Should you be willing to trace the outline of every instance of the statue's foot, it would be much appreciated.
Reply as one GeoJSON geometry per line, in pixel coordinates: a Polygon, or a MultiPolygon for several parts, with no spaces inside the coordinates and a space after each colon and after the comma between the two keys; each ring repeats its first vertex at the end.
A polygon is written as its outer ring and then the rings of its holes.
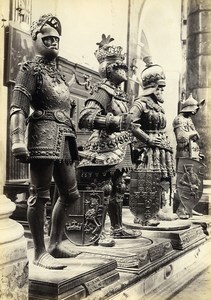
{"type": "Polygon", "coordinates": [[[116,244],[115,243],[114,239],[107,235],[103,232],[102,232],[99,239],[97,243],[99,246],[108,247],[112,247],[116,244]]]}
{"type": "Polygon", "coordinates": [[[160,210],[158,213],[158,216],[159,220],[168,221],[172,221],[178,219],[178,215],[172,212],[167,210],[167,211],[160,210]]]}
{"type": "Polygon", "coordinates": [[[137,224],[142,224],[142,222],[140,218],[136,217],[134,219],[134,223],[137,224]]]}
{"type": "Polygon", "coordinates": [[[67,247],[66,247],[62,244],[57,244],[59,245],[49,246],[48,250],[48,254],[49,253],[55,258],[68,258],[75,257],[81,253],[81,252],[72,251],[72,250],[67,247]]]}
{"type": "Polygon", "coordinates": [[[114,239],[133,239],[138,237],[141,236],[141,232],[137,230],[133,230],[129,229],[117,228],[119,229],[111,229],[111,235],[112,235],[114,239]]]}
{"type": "Polygon", "coordinates": [[[184,219],[189,219],[189,217],[185,212],[181,211],[177,211],[176,213],[179,218],[179,219],[186,220],[184,219]]]}
{"type": "Polygon", "coordinates": [[[67,267],[66,265],[63,265],[59,263],[56,259],[47,252],[45,252],[37,259],[33,261],[34,265],[47,269],[56,270],[61,270],[67,267]]]}
{"type": "Polygon", "coordinates": [[[194,210],[192,210],[192,214],[196,216],[203,216],[203,214],[198,212],[194,210]]]}
{"type": "Polygon", "coordinates": [[[160,221],[156,219],[150,219],[146,221],[144,225],[147,226],[158,226],[160,223],[160,221]]]}

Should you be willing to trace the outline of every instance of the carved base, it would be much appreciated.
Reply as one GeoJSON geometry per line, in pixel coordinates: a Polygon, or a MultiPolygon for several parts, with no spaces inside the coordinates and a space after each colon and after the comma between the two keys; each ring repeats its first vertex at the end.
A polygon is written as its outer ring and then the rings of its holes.
{"type": "Polygon", "coordinates": [[[203,215],[205,216],[193,216],[191,219],[192,223],[194,224],[201,225],[202,228],[204,233],[205,234],[209,236],[211,235],[211,216],[203,215]]]}
{"type": "Polygon", "coordinates": [[[160,262],[164,261],[172,256],[173,249],[170,241],[162,239],[153,239],[140,237],[135,239],[127,239],[115,240],[115,246],[111,247],[113,248],[100,246],[78,247],[77,248],[78,251],[82,251],[85,258],[88,254],[98,259],[98,258],[109,259],[115,259],[117,263],[118,269],[122,271],[133,272],[138,273],[146,271],[152,268],[158,261],[160,262]]]}
{"type": "Polygon", "coordinates": [[[173,248],[174,249],[182,250],[201,240],[205,240],[206,236],[204,233],[201,225],[194,225],[192,219],[185,220],[165,221],[160,221],[160,223],[157,227],[151,226],[142,226],[139,224],[133,224],[134,217],[128,208],[123,210],[124,225],[129,228],[138,229],[142,229],[142,236],[154,239],[162,238],[170,240],[173,248]]]}
{"type": "Polygon", "coordinates": [[[69,265],[64,270],[49,270],[38,267],[32,264],[30,265],[29,288],[29,300],[54,299],[66,299],[70,300],[75,299],[83,299],[96,291],[99,291],[103,288],[113,283],[119,279],[119,274],[116,269],[117,265],[114,260],[107,260],[100,258],[96,258],[89,255],[80,255],[75,258],[60,259],[61,263],[69,265]]]}

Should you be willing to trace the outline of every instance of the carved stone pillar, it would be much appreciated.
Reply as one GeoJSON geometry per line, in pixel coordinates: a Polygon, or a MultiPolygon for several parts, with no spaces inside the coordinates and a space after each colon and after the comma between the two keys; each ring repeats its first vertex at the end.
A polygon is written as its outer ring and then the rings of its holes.
{"type": "Polygon", "coordinates": [[[1,194],[0,197],[0,299],[11,299],[15,300],[17,299],[28,300],[28,270],[27,247],[26,240],[24,237],[24,231],[23,226],[11,219],[9,217],[15,209],[15,204],[9,200],[6,196],[1,194]]]}
{"type": "Polygon", "coordinates": [[[189,0],[187,10],[187,59],[186,84],[187,98],[190,93],[192,93],[194,98],[199,100],[205,98],[206,100],[205,106],[194,116],[193,121],[201,137],[200,141],[201,143],[200,147],[205,156],[205,162],[208,167],[207,178],[205,178],[211,180],[211,107],[211,46],[210,42],[211,38],[211,0],[189,0]]]}

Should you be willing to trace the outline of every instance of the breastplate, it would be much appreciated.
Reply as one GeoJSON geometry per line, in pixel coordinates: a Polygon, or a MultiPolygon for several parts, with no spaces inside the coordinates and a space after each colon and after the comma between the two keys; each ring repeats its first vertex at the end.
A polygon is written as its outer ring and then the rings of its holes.
{"type": "Polygon", "coordinates": [[[150,101],[148,104],[148,102],[144,102],[146,103],[146,110],[142,112],[142,117],[141,115],[140,123],[142,127],[143,130],[146,131],[162,130],[166,128],[166,118],[162,107],[159,105],[150,101]]]}
{"type": "Polygon", "coordinates": [[[128,106],[127,102],[121,99],[118,99],[114,97],[112,97],[111,103],[108,109],[109,110],[108,112],[114,113],[112,114],[116,116],[121,114],[124,113],[128,112],[128,106]]]}

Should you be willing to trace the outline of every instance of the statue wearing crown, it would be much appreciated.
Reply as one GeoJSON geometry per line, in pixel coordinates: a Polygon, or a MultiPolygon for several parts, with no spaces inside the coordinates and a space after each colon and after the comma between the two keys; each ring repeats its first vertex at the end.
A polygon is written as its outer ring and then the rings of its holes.
{"type": "Polygon", "coordinates": [[[99,73],[102,79],[100,82],[95,85],[93,90],[89,97],[85,102],[84,107],[80,113],[79,122],[79,129],[86,129],[92,132],[83,150],[79,152],[82,159],[78,167],[81,172],[81,180],[85,183],[95,185],[104,192],[104,204],[105,208],[104,215],[104,219],[107,210],[109,216],[111,225],[110,236],[106,236],[104,230],[101,235],[98,244],[106,246],[113,246],[116,238],[135,238],[133,232],[126,231],[122,225],[122,213],[123,199],[126,186],[124,178],[127,171],[131,166],[130,162],[126,163],[125,158],[128,150],[128,146],[131,141],[131,135],[128,131],[131,122],[130,115],[128,115],[128,99],[126,93],[121,89],[121,84],[127,80],[127,72],[128,68],[124,62],[125,56],[122,52],[122,47],[109,44],[115,39],[103,34],[101,42],[96,44],[100,47],[95,51],[95,55],[99,63],[99,73]]]}
{"type": "Polygon", "coordinates": [[[162,93],[165,86],[165,75],[161,66],[151,62],[151,56],[144,59],[146,66],[141,75],[142,79],[143,92],[141,96],[135,100],[130,110],[133,122],[132,132],[135,137],[132,144],[132,159],[134,166],[134,171],[131,172],[130,195],[130,199],[129,203],[131,212],[135,215],[134,222],[146,226],[157,226],[161,220],[170,220],[175,219],[171,205],[172,193],[173,193],[172,184],[172,177],[175,175],[173,161],[173,152],[165,131],[166,127],[166,119],[165,112],[162,106],[164,101],[162,93]]]}
{"type": "Polygon", "coordinates": [[[185,101],[181,103],[181,108],[179,114],[175,118],[173,122],[173,126],[176,139],[177,143],[176,154],[176,166],[177,178],[176,182],[177,192],[179,199],[179,204],[176,211],[177,214],[180,219],[187,219],[193,215],[202,215],[193,209],[197,204],[202,196],[203,188],[203,181],[205,166],[203,162],[204,156],[201,152],[200,147],[200,138],[199,134],[196,129],[191,117],[195,115],[202,107],[206,101],[204,99],[198,102],[197,100],[193,98],[192,94],[185,101]]]}

